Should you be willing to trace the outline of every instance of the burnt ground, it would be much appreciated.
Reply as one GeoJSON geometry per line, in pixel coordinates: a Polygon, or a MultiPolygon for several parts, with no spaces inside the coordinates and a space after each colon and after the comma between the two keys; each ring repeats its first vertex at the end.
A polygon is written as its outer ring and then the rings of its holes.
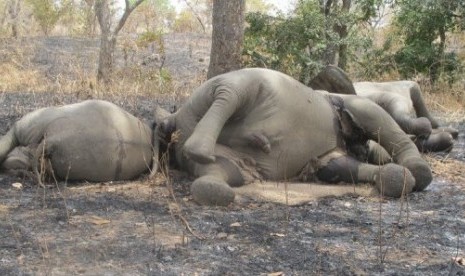
{"type": "MultiPolygon", "coordinates": [[[[465,275],[465,134],[465,120],[449,122],[460,129],[460,135],[453,150],[448,154],[424,156],[434,167],[435,179],[426,191],[413,194],[402,200],[395,200],[351,195],[321,198],[298,206],[289,206],[250,199],[240,200],[227,207],[206,207],[195,204],[189,194],[190,180],[179,172],[171,171],[168,178],[159,175],[155,180],[140,179],[136,181],[116,183],[52,183],[44,189],[39,187],[27,176],[0,175],[0,275],[319,275],[465,275]]],[[[39,107],[80,101],[77,95],[37,93],[0,93],[0,133],[4,133],[18,117],[39,107]]],[[[149,120],[154,102],[165,103],[162,99],[137,96],[110,99],[139,117],[149,120]]]]}

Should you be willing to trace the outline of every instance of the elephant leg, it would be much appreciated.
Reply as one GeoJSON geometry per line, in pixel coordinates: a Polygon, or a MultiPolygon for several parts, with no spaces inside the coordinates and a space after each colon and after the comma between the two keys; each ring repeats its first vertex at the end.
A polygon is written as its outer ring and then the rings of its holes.
{"type": "Polygon", "coordinates": [[[432,134],[426,138],[422,138],[420,137],[415,139],[415,143],[420,151],[423,152],[451,151],[453,144],[453,139],[452,135],[448,132],[437,132],[432,134]]]}
{"type": "Polygon", "coordinates": [[[25,171],[30,170],[31,166],[31,161],[33,157],[31,151],[26,147],[16,147],[10,152],[4,161],[1,165],[1,169],[6,170],[23,170],[25,171]]]}
{"type": "Polygon", "coordinates": [[[333,65],[328,65],[314,78],[309,82],[308,86],[315,90],[324,90],[332,93],[345,94],[349,94],[356,95],[356,92],[352,82],[344,71],[338,67],[333,65]]]}
{"type": "Polygon", "coordinates": [[[413,118],[409,115],[408,107],[404,106],[404,103],[400,102],[396,103],[397,102],[392,102],[390,107],[386,108],[388,112],[399,125],[406,133],[415,135],[416,136],[428,136],[432,131],[432,127],[431,123],[429,119],[425,117],[421,117],[413,118]]]}
{"type": "Polygon", "coordinates": [[[376,141],[392,156],[394,162],[409,169],[415,180],[415,186],[413,190],[418,191],[424,190],[432,181],[432,172],[427,162],[422,157],[413,141],[401,130],[399,126],[389,114],[378,105],[367,99],[356,97],[346,97],[344,101],[346,109],[344,112],[348,112],[354,123],[364,130],[369,139],[376,141]]]}
{"type": "Polygon", "coordinates": [[[361,162],[347,155],[340,155],[340,156],[332,159],[328,162],[323,162],[325,165],[317,171],[317,176],[320,180],[331,183],[343,182],[352,183],[370,183],[375,184],[376,188],[382,195],[392,197],[400,197],[403,195],[410,193],[415,185],[415,180],[410,171],[405,167],[392,163],[381,166],[379,166],[361,162]]]}
{"type": "Polygon", "coordinates": [[[15,127],[12,127],[5,135],[0,138],[0,164],[4,163],[3,162],[7,157],[11,150],[12,151],[19,144],[16,137],[15,132],[15,127]]]}
{"type": "Polygon", "coordinates": [[[239,107],[240,103],[239,96],[237,92],[230,88],[225,86],[217,86],[213,92],[213,101],[209,108],[197,124],[191,136],[187,140],[184,145],[184,152],[188,157],[196,162],[203,163],[209,163],[215,161],[214,150],[219,135],[226,122],[234,113],[239,107]]]}
{"type": "Polygon", "coordinates": [[[195,175],[199,177],[192,183],[191,190],[192,195],[195,201],[203,205],[207,205],[226,206],[233,202],[235,197],[235,193],[231,187],[243,186],[244,180],[238,168],[229,160],[220,156],[216,156],[216,160],[214,163],[206,164],[193,164],[195,175]]]}
{"type": "Polygon", "coordinates": [[[410,97],[412,101],[417,117],[424,117],[428,119],[430,121],[432,128],[436,128],[440,127],[436,119],[432,117],[427,108],[422,95],[421,92],[420,88],[417,83],[415,86],[411,88],[410,93],[410,97]]]}
{"type": "Polygon", "coordinates": [[[432,134],[440,133],[441,132],[445,132],[449,133],[452,137],[453,139],[457,139],[458,137],[459,131],[456,129],[452,127],[440,127],[433,129],[432,134]]]}

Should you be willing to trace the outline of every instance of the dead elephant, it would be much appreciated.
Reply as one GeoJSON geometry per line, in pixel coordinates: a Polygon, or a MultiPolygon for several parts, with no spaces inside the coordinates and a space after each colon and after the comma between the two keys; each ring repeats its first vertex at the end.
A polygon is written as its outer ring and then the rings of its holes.
{"type": "Polygon", "coordinates": [[[403,131],[410,135],[415,142],[417,146],[422,152],[438,151],[446,151],[451,149],[454,141],[458,135],[458,131],[451,127],[441,127],[437,120],[430,113],[425,103],[420,87],[416,82],[407,80],[399,81],[375,82],[352,82],[343,70],[333,65],[328,65],[310,82],[309,86],[315,89],[320,89],[328,91],[332,93],[357,95],[368,99],[377,104],[390,114],[399,125],[403,131]]]}
{"type": "Polygon", "coordinates": [[[174,114],[157,112],[154,146],[159,144],[160,137],[165,138],[174,133],[178,133],[174,149],[176,162],[196,178],[191,187],[192,195],[196,201],[203,204],[226,205],[233,201],[235,195],[232,187],[246,184],[257,179],[278,180],[298,179],[311,182],[315,177],[324,182],[372,182],[385,195],[397,197],[412,191],[420,191],[426,188],[433,179],[429,165],[422,158],[416,146],[389,114],[378,105],[367,99],[354,95],[334,95],[309,88],[285,74],[268,69],[250,68],[223,74],[209,80],[196,89],[184,105],[174,114]],[[394,163],[380,166],[361,162],[350,149],[365,147],[370,139],[380,142],[381,146],[392,155],[394,163]]]}
{"type": "Polygon", "coordinates": [[[55,176],[64,180],[83,180],[95,182],[104,181],[126,180],[134,178],[149,169],[152,162],[152,131],[150,127],[132,115],[112,103],[99,100],[89,100],[84,102],[57,107],[42,108],[27,114],[14,124],[8,132],[0,138],[0,169],[5,170],[33,170],[38,175],[39,160],[49,160],[49,166],[55,176]]]}

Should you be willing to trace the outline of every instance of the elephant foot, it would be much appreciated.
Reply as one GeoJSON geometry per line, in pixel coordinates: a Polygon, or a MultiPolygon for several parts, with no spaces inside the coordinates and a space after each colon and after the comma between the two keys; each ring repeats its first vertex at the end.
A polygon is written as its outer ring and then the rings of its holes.
{"type": "Polygon", "coordinates": [[[449,133],[452,137],[453,139],[457,139],[458,137],[459,131],[456,129],[452,127],[440,127],[433,129],[432,135],[433,134],[437,134],[438,133],[445,132],[449,133]]]}
{"type": "Polygon", "coordinates": [[[380,171],[375,177],[375,185],[381,195],[385,196],[398,198],[402,196],[411,193],[415,184],[415,179],[410,171],[404,167],[393,163],[390,163],[380,167],[380,171]]]}
{"type": "Polygon", "coordinates": [[[407,168],[412,174],[415,179],[415,185],[412,191],[421,191],[425,189],[432,181],[433,177],[431,169],[427,162],[420,157],[413,157],[402,160],[401,165],[407,168]]]}
{"type": "Polygon", "coordinates": [[[422,152],[430,152],[445,151],[449,151],[452,149],[453,145],[453,136],[448,132],[437,132],[432,134],[426,139],[420,138],[416,139],[415,144],[416,144],[418,149],[422,152]]]}
{"type": "Polygon", "coordinates": [[[190,159],[195,162],[203,164],[211,163],[215,161],[214,151],[214,147],[216,142],[206,137],[195,137],[193,134],[186,142],[183,149],[185,155],[190,159]]]}
{"type": "Polygon", "coordinates": [[[423,137],[430,135],[432,131],[432,128],[431,123],[427,118],[423,117],[419,117],[419,118],[412,119],[411,130],[410,132],[416,136],[423,137]]]}
{"type": "Polygon", "coordinates": [[[206,175],[198,178],[194,181],[191,187],[191,192],[194,199],[197,203],[204,205],[222,206],[226,206],[233,202],[235,197],[235,193],[231,187],[224,181],[216,177],[210,175],[206,175]]]}

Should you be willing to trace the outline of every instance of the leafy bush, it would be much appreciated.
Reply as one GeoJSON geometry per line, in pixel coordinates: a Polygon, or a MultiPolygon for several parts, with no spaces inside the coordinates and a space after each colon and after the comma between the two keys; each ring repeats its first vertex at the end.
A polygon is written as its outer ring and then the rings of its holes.
{"type": "Polygon", "coordinates": [[[284,72],[302,81],[308,80],[321,70],[323,65],[320,60],[323,53],[326,48],[325,38],[325,30],[321,23],[320,17],[317,12],[313,16],[309,14],[287,18],[279,15],[275,17],[259,13],[250,13],[246,15],[246,21],[249,26],[245,29],[244,48],[244,64],[248,67],[256,66],[269,68],[284,72]]]}

